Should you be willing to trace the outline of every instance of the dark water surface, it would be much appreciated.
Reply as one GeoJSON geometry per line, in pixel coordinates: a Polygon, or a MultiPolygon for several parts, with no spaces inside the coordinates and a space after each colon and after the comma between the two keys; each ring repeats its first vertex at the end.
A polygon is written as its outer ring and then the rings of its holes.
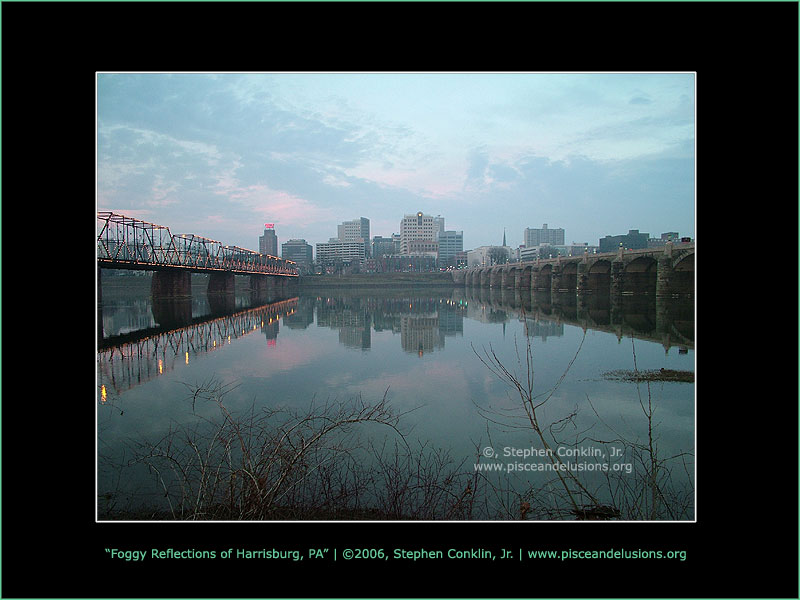
{"type": "Polygon", "coordinates": [[[661,369],[694,373],[694,308],[691,301],[628,297],[614,303],[597,299],[521,297],[513,293],[484,290],[309,290],[292,297],[254,300],[244,291],[228,298],[210,298],[198,287],[192,299],[153,302],[145,285],[112,285],[104,287],[98,318],[103,325],[97,364],[98,508],[99,518],[147,518],[144,507],[168,518],[227,518],[209,507],[226,502],[238,510],[250,500],[241,479],[257,472],[251,483],[263,495],[286,464],[304,470],[271,502],[293,507],[271,513],[245,512],[241,518],[285,518],[562,519],[589,518],[684,520],[694,519],[695,383],[658,380],[661,369]],[[403,416],[393,425],[365,423],[334,432],[320,445],[310,446],[315,429],[286,415],[321,412],[342,418],[342,408],[372,406],[384,400],[388,410],[403,416]],[[505,382],[495,359],[525,387],[531,375],[533,422],[516,387],[505,382]],[[247,437],[247,451],[240,440],[275,409],[271,435],[247,437]],[[251,458],[260,443],[262,464],[236,470],[243,453],[251,458]],[[267,469],[264,448],[271,443],[283,457],[267,469]],[[651,382],[631,379],[635,371],[657,373],[651,382]],[[323,504],[319,512],[297,512],[301,503],[323,504]]]}

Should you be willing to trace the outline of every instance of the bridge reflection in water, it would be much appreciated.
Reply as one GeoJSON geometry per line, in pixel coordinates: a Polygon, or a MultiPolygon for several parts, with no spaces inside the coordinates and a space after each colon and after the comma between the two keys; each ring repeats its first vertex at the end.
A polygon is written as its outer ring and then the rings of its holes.
{"type": "Polygon", "coordinates": [[[521,294],[516,290],[481,288],[455,288],[450,292],[439,294],[420,291],[416,293],[332,290],[312,296],[301,296],[290,326],[303,329],[316,322],[317,326],[338,330],[340,343],[346,348],[368,350],[372,344],[372,332],[390,331],[400,334],[401,345],[404,351],[422,356],[443,348],[448,337],[463,336],[463,318],[488,323],[504,323],[513,319],[527,322],[528,335],[542,338],[563,336],[565,324],[614,334],[619,339],[628,336],[659,343],[668,351],[676,346],[682,351],[694,348],[694,303],[692,299],[632,295],[615,297],[569,293],[521,294]]]}
{"type": "Polygon", "coordinates": [[[464,298],[481,306],[483,310],[500,311],[531,323],[546,322],[570,325],[614,334],[618,338],[631,337],[659,343],[667,350],[677,345],[681,351],[694,349],[694,299],[682,297],[675,298],[646,295],[614,296],[577,294],[573,292],[554,293],[550,292],[522,294],[515,290],[486,288],[455,289],[454,298],[464,298]]]}
{"type": "Polygon", "coordinates": [[[191,313],[191,302],[184,299],[163,299],[153,303],[153,315],[163,325],[105,339],[99,341],[98,356],[98,380],[100,401],[105,402],[110,392],[118,393],[152,379],[183,364],[188,364],[192,358],[205,353],[216,351],[235,340],[259,330],[266,335],[268,344],[273,343],[277,336],[279,320],[293,314],[297,306],[298,298],[294,297],[235,312],[229,312],[233,304],[212,305],[212,314],[219,315],[221,310],[225,315],[192,320],[191,313]]]}
{"type": "Polygon", "coordinates": [[[619,339],[631,337],[661,344],[667,352],[676,345],[681,353],[694,348],[694,304],[692,299],[645,296],[612,296],[545,293],[521,294],[515,290],[486,288],[455,288],[450,293],[418,292],[412,295],[407,292],[332,291],[327,295],[300,296],[234,312],[231,305],[212,307],[213,318],[191,319],[191,303],[181,299],[153,302],[153,314],[163,326],[103,339],[99,344],[98,369],[101,403],[112,392],[119,393],[187,363],[194,357],[220,348],[258,330],[267,337],[267,345],[274,345],[280,319],[289,329],[304,329],[312,325],[338,330],[339,343],[346,348],[367,351],[372,346],[372,332],[390,331],[399,335],[402,350],[422,358],[444,348],[447,337],[463,336],[463,318],[489,323],[504,323],[512,320],[525,321],[528,336],[543,338],[564,336],[564,325],[612,333],[619,339]]]}

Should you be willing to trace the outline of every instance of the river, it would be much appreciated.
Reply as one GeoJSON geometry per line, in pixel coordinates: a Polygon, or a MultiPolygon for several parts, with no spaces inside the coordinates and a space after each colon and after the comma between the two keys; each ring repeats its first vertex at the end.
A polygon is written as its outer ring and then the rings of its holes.
{"type": "Polygon", "coordinates": [[[245,289],[225,298],[207,296],[200,281],[190,299],[154,302],[150,296],[147,277],[109,276],[103,280],[97,367],[98,519],[372,519],[693,520],[695,460],[694,308],[692,300],[629,296],[619,300],[525,297],[503,291],[427,288],[395,290],[304,289],[288,298],[252,299],[245,289]]]}

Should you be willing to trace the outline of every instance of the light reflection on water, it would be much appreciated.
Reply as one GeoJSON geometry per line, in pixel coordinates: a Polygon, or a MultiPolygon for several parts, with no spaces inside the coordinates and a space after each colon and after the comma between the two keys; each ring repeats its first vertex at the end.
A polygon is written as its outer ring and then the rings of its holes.
{"type": "MultiPolygon", "coordinates": [[[[102,455],[97,492],[103,498],[154,485],[152,476],[128,479],[106,464],[124,464],[127,440],[162,438],[171,427],[214,415],[216,406],[189,403],[190,389],[212,378],[230,388],[224,406],[234,414],[255,406],[305,408],[311,403],[359,398],[374,403],[384,397],[403,417],[410,438],[444,449],[470,470],[478,455],[486,463],[488,447],[496,453],[491,459],[512,462],[503,452],[540,447],[515,391],[497,378],[478,357],[489,351],[524,380],[526,343],[532,343],[534,396],[549,401],[538,410],[539,422],[553,427],[562,443],[598,447],[598,440],[621,439],[644,443],[648,433],[647,407],[655,406],[659,452],[666,456],[682,455],[678,483],[693,484],[694,383],[655,382],[635,384],[604,378],[609,371],[669,369],[694,372],[692,303],[629,298],[616,305],[591,298],[587,305],[568,297],[556,303],[485,290],[358,292],[329,291],[278,300],[253,308],[247,297],[239,295],[217,310],[199,293],[191,303],[155,306],[140,294],[120,295],[102,306],[103,331],[129,335],[111,346],[106,338],[98,355],[98,452],[102,455]],[[146,340],[128,332],[135,326],[147,330],[146,340]],[[159,319],[169,321],[169,327],[159,328],[159,319]]],[[[499,475],[502,484],[527,486],[537,475],[518,473],[499,475]]],[[[600,487],[605,481],[592,474],[586,480],[600,487]]]]}

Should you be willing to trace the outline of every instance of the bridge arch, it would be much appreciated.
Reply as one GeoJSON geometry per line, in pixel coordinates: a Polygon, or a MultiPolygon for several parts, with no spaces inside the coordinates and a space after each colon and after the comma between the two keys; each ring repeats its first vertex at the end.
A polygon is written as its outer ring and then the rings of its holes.
{"type": "Polygon", "coordinates": [[[503,269],[499,267],[494,267],[489,269],[490,275],[489,286],[492,288],[497,288],[501,287],[502,281],[502,277],[503,269]]]}
{"type": "Polygon", "coordinates": [[[490,287],[490,269],[486,268],[479,269],[480,277],[480,287],[490,287]]]}
{"type": "Polygon", "coordinates": [[[561,276],[558,291],[567,291],[574,292],[577,288],[577,282],[578,262],[572,261],[563,265],[561,272],[561,276]]]}
{"type": "Polygon", "coordinates": [[[654,294],[656,290],[657,274],[657,262],[652,256],[640,256],[632,260],[625,265],[622,289],[622,293],[633,293],[654,294]]]}
{"type": "Polygon", "coordinates": [[[598,294],[607,294],[610,292],[611,276],[611,260],[601,259],[596,261],[588,267],[587,273],[586,290],[598,294]]]}
{"type": "Polygon", "coordinates": [[[532,265],[526,265],[517,269],[517,276],[516,287],[521,290],[527,291],[531,288],[532,272],[532,265]]]}
{"type": "Polygon", "coordinates": [[[670,292],[684,295],[693,293],[694,288],[695,266],[695,254],[692,252],[683,257],[674,265],[670,285],[670,292]]]}
{"type": "Polygon", "coordinates": [[[518,267],[513,265],[511,266],[503,267],[501,270],[501,285],[503,289],[514,289],[516,285],[517,279],[517,275],[518,267]]]}
{"type": "Polygon", "coordinates": [[[552,273],[553,268],[551,264],[546,264],[539,269],[532,277],[532,288],[538,291],[551,291],[552,273]]]}

